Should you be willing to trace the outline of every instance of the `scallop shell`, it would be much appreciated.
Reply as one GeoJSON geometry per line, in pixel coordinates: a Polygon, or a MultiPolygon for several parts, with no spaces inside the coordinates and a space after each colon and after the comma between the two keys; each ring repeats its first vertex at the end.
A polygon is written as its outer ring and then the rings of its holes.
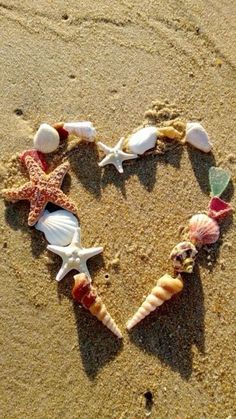
{"type": "Polygon", "coordinates": [[[43,123],[45,124],[41,124],[33,139],[34,147],[39,151],[43,153],[50,153],[54,151],[58,148],[60,139],[59,135],[56,129],[49,125],[49,124],[43,123]]]}
{"type": "Polygon", "coordinates": [[[220,230],[218,225],[216,221],[205,214],[196,214],[190,219],[189,226],[189,237],[192,242],[197,245],[201,245],[215,243],[218,239],[220,234],[220,230]]]}
{"type": "Polygon", "coordinates": [[[210,152],[211,148],[212,148],[212,144],[209,139],[208,135],[206,131],[200,123],[194,122],[190,122],[186,124],[186,134],[185,141],[192,145],[194,147],[206,153],[210,152]]]}
{"type": "Polygon", "coordinates": [[[133,134],[128,137],[127,142],[127,146],[130,152],[141,155],[146,151],[151,148],[155,147],[156,141],[157,141],[158,131],[157,127],[153,126],[149,126],[139,130],[133,134]]]}
{"type": "Polygon", "coordinates": [[[91,142],[93,141],[96,134],[96,131],[93,125],[90,121],[85,121],[81,122],[72,122],[64,123],[64,124],[63,128],[70,134],[74,134],[74,135],[91,142]]]}
{"type": "Polygon", "coordinates": [[[49,211],[45,210],[43,215],[35,226],[36,229],[44,233],[47,240],[50,244],[61,246],[66,246],[70,244],[72,240],[75,230],[78,226],[78,220],[73,214],[68,211],[64,210],[58,210],[54,212],[50,213],[49,211]]]}

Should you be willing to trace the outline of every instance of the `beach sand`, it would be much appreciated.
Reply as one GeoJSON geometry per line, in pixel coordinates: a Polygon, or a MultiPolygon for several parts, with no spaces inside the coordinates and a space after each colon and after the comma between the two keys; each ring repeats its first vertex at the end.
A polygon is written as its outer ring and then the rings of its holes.
{"type": "Polygon", "coordinates": [[[1,363],[0,382],[1,418],[141,419],[149,416],[153,418],[232,418],[236,416],[234,390],[235,274],[235,231],[232,217],[222,223],[220,240],[208,249],[202,250],[194,274],[186,277],[183,292],[164,305],[129,334],[125,331],[125,323],[138,307],[160,276],[167,272],[173,273],[168,254],[180,238],[180,229],[194,213],[206,209],[209,200],[208,169],[212,164],[231,169],[233,181],[223,197],[235,206],[234,188],[236,159],[235,126],[235,68],[236,64],[235,35],[235,1],[185,1],[119,0],[55,1],[3,0],[0,4],[1,36],[0,40],[1,142],[0,179],[3,187],[24,183],[25,179],[14,156],[21,151],[32,146],[32,136],[41,122],[54,123],[63,120],[91,120],[96,126],[99,140],[112,145],[142,123],[145,112],[155,100],[173,102],[183,120],[199,120],[207,130],[214,144],[213,153],[205,154],[189,147],[173,147],[163,155],[151,155],[126,164],[124,174],[120,175],[111,165],[101,171],[97,164],[102,155],[93,144],[81,144],[70,157],[71,169],[62,187],[78,206],[84,247],[104,246],[104,254],[89,261],[89,268],[99,293],[125,337],[120,342],[99,322],[71,299],[70,292],[73,281],[73,272],[57,285],[55,277],[61,263],[60,257],[46,251],[46,242],[41,232],[27,226],[28,203],[0,203],[1,241],[0,287],[1,363]]]}

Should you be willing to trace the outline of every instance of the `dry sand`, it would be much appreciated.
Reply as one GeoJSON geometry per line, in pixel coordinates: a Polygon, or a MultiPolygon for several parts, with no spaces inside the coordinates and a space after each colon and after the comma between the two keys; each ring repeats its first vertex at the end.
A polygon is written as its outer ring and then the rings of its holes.
{"type": "MultiPolygon", "coordinates": [[[[1,83],[1,183],[10,186],[24,180],[13,160],[11,167],[6,163],[13,154],[31,146],[31,136],[41,121],[52,123],[62,120],[89,119],[96,125],[99,139],[111,145],[142,122],[144,113],[154,99],[174,101],[183,118],[201,120],[214,141],[214,154],[207,154],[181,147],[171,150],[163,156],[150,156],[128,164],[122,177],[110,165],[103,171],[97,167],[98,155],[96,147],[82,145],[70,159],[71,169],[63,188],[78,205],[85,246],[104,245],[104,254],[91,260],[89,266],[96,285],[110,312],[124,333],[123,343],[118,341],[93,317],[71,301],[72,275],[68,275],[58,286],[54,279],[60,264],[60,258],[46,251],[46,244],[41,233],[27,227],[28,203],[6,204],[1,199],[1,302],[0,306],[1,338],[1,418],[140,419],[149,415],[154,418],[236,418],[234,393],[235,269],[235,231],[232,218],[222,225],[222,239],[208,252],[202,251],[195,274],[186,278],[184,291],[145,321],[129,335],[125,331],[125,323],[160,276],[171,269],[168,257],[170,250],[179,239],[179,226],[184,225],[190,215],[206,207],[209,197],[207,176],[209,167],[215,163],[231,169],[235,181],[236,152],[235,133],[235,9],[235,0],[194,1],[108,0],[93,1],[3,0],[0,4],[1,37],[0,41],[1,83]],[[145,392],[151,392],[153,398],[149,402],[145,397],[145,392]],[[119,264],[111,263],[119,254],[119,264]]],[[[236,204],[232,184],[224,197],[236,204]]]]}

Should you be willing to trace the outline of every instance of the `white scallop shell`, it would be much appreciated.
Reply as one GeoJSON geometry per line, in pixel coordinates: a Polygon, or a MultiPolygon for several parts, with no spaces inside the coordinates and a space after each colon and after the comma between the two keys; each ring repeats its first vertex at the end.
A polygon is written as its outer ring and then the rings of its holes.
{"type": "Polygon", "coordinates": [[[93,125],[90,121],[85,121],[81,122],[72,122],[64,123],[63,127],[69,134],[73,134],[88,141],[93,141],[96,134],[96,131],[93,125]]]}
{"type": "Polygon", "coordinates": [[[157,127],[153,126],[147,126],[149,127],[145,127],[130,135],[128,138],[127,144],[130,151],[133,153],[141,155],[142,154],[149,149],[150,149],[154,147],[156,143],[158,132],[158,131],[157,127]]]}
{"type": "Polygon", "coordinates": [[[212,144],[209,139],[208,135],[206,131],[200,123],[196,122],[188,122],[186,125],[186,135],[185,140],[194,147],[206,153],[210,152],[211,148],[212,148],[212,144]]]}
{"type": "Polygon", "coordinates": [[[72,240],[75,230],[78,226],[78,220],[73,214],[68,211],[64,210],[58,210],[54,212],[50,213],[49,211],[45,210],[42,217],[40,218],[38,222],[35,226],[36,229],[44,233],[47,240],[50,244],[61,246],[66,246],[70,244],[72,240]]]}
{"type": "Polygon", "coordinates": [[[39,151],[45,153],[50,153],[54,151],[58,148],[60,140],[59,134],[58,134],[57,130],[48,124],[44,123],[42,124],[41,124],[33,139],[34,147],[39,151]]]}

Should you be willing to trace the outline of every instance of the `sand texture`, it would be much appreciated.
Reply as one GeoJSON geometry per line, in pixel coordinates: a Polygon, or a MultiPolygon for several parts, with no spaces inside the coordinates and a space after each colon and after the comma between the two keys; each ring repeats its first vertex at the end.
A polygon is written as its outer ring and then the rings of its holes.
{"type": "Polygon", "coordinates": [[[235,300],[236,252],[233,216],[226,219],[221,226],[221,239],[215,244],[201,250],[194,274],[186,276],[183,291],[144,321],[129,334],[125,331],[125,323],[136,310],[161,275],[173,272],[168,254],[181,237],[181,229],[193,213],[206,209],[209,199],[208,170],[211,165],[220,165],[232,171],[232,182],[222,197],[236,207],[234,190],[236,159],[235,124],[236,93],[235,0],[177,0],[158,1],[148,0],[54,0],[2,0],[0,4],[1,35],[0,40],[1,151],[0,166],[1,188],[24,184],[27,175],[20,168],[16,154],[32,145],[32,136],[40,123],[77,120],[91,120],[96,126],[99,140],[111,145],[143,123],[145,112],[152,109],[152,102],[158,100],[165,104],[163,113],[154,121],[160,125],[167,117],[201,121],[214,143],[213,153],[205,154],[190,147],[168,146],[164,154],[151,155],[124,164],[125,172],[122,176],[111,165],[101,170],[97,164],[102,155],[94,144],[79,144],[71,154],[62,149],[56,156],[49,156],[52,166],[60,162],[61,157],[67,155],[71,166],[62,188],[78,206],[84,247],[104,246],[104,253],[90,260],[88,266],[99,294],[124,335],[123,341],[119,341],[94,317],[72,301],[71,294],[73,272],[57,285],[55,278],[62,260],[46,250],[46,241],[40,232],[27,226],[28,202],[6,203],[1,198],[0,326],[1,330],[0,419],[30,418],[49,419],[141,419],[149,416],[156,419],[235,418],[235,300]]]}

